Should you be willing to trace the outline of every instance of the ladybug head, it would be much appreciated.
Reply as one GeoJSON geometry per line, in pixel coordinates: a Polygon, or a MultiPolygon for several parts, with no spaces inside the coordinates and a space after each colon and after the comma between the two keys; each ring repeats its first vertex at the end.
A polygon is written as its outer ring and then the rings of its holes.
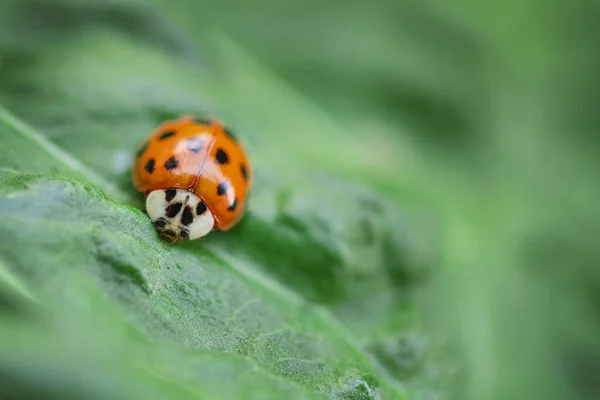
{"type": "Polygon", "coordinates": [[[208,209],[203,201],[195,193],[181,189],[170,188],[151,191],[146,198],[146,208],[149,215],[162,239],[171,243],[188,237],[193,240],[203,237],[209,233],[213,228],[215,223],[213,215],[208,209]]]}

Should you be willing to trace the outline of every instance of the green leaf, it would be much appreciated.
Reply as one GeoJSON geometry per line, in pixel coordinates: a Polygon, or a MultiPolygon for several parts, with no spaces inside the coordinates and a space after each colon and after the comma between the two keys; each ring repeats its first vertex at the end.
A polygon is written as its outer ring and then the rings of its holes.
{"type": "MultiPolygon", "coordinates": [[[[27,48],[13,49],[0,60],[0,99],[7,108],[0,108],[0,260],[0,323],[7,328],[0,333],[0,376],[21,383],[5,397],[21,395],[98,398],[411,398],[413,378],[420,385],[428,381],[426,370],[427,347],[405,337],[425,338],[412,293],[435,258],[434,227],[421,207],[407,206],[405,211],[362,182],[374,180],[379,187],[396,189],[395,170],[364,152],[360,137],[354,137],[224,37],[211,44],[240,70],[247,71],[233,84],[194,62],[199,56],[191,38],[177,39],[172,33],[160,31],[156,41],[144,41],[148,34],[102,18],[93,22],[99,27],[78,32],[78,24],[70,23],[44,38],[31,38],[34,53],[27,48]],[[150,131],[166,118],[185,113],[231,115],[246,144],[256,171],[248,215],[234,231],[211,234],[205,242],[168,246],[160,241],[147,217],[140,210],[144,198],[131,187],[131,154],[150,131]],[[238,87],[274,104],[272,125],[252,121],[240,105],[238,87]],[[187,50],[182,53],[164,43],[177,43],[187,50]],[[286,130],[289,120],[305,123],[286,130]],[[354,183],[342,179],[355,175],[354,183]]],[[[124,20],[169,25],[153,14],[139,15],[127,6],[99,6],[103,13],[123,15],[124,20]]],[[[86,7],[59,1],[55,12],[89,19],[86,7]]],[[[15,11],[28,8],[12,3],[15,11]]]]}
{"type": "MultiPolygon", "coordinates": [[[[398,390],[378,378],[376,366],[328,312],[313,307],[261,275],[249,273],[234,260],[206,249],[196,258],[184,250],[161,243],[146,216],[138,210],[111,202],[92,186],[63,178],[29,175],[16,175],[0,181],[1,236],[6,238],[0,246],[2,257],[18,277],[10,279],[27,282],[27,290],[12,282],[25,299],[31,300],[32,290],[53,319],[44,327],[51,335],[63,330],[73,340],[87,342],[85,353],[95,355],[94,342],[104,337],[108,343],[117,342],[117,347],[135,346],[140,335],[147,343],[159,339],[150,349],[151,354],[159,353],[173,343],[183,346],[164,364],[143,366],[150,372],[184,385],[187,376],[200,378],[201,374],[179,371],[202,361],[196,358],[210,357],[224,368],[234,370],[227,379],[235,379],[236,374],[256,376],[246,384],[272,389],[272,380],[278,381],[283,391],[308,395],[344,393],[357,397],[361,392],[391,396],[398,390]],[[114,330],[130,332],[115,337],[114,330]]],[[[133,369],[140,360],[129,350],[122,354],[113,354],[118,360],[133,369]]],[[[191,388],[210,393],[212,379],[201,378],[191,388]]],[[[41,312],[36,301],[31,312],[41,312]]]]}

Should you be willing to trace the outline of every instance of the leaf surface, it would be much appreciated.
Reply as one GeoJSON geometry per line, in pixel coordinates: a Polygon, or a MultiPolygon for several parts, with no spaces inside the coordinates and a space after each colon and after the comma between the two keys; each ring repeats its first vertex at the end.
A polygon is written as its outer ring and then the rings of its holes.
{"type": "MultiPolygon", "coordinates": [[[[339,142],[343,130],[305,103],[301,108],[309,120],[306,126],[323,126],[329,136],[314,130],[299,138],[299,127],[274,141],[282,125],[260,127],[242,123],[247,118],[208,67],[195,65],[195,50],[183,54],[161,42],[142,42],[140,32],[127,32],[101,21],[99,27],[74,35],[57,34],[44,39],[34,53],[22,49],[3,59],[0,79],[0,139],[0,219],[0,277],[6,298],[5,337],[20,337],[18,346],[1,339],[0,359],[8,377],[27,384],[38,381],[42,393],[54,389],[96,398],[407,398],[403,379],[420,373],[420,364],[396,362],[407,357],[395,344],[405,342],[405,334],[420,331],[410,293],[405,293],[424,273],[434,254],[420,215],[398,212],[398,207],[364,184],[340,179],[369,164],[371,172],[357,180],[387,176],[381,165],[369,162],[356,138],[339,142]],[[144,199],[131,188],[130,163],[135,148],[155,126],[167,118],[183,114],[215,114],[219,109],[236,117],[256,171],[249,214],[233,232],[211,234],[204,243],[189,242],[170,247],[159,240],[148,218],[140,210],[144,199]],[[43,380],[50,373],[64,386],[43,380]]],[[[261,69],[239,54],[252,72],[261,69]]],[[[68,12],[78,13],[78,6],[63,5],[68,12]]],[[[287,116],[299,112],[286,104],[287,116]]],[[[295,103],[285,92],[281,102],[295,103]]],[[[244,78],[250,85],[257,75],[244,78]]],[[[115,8],[126,15],[132,10],[115,8]]],[[[77,28],[66,23],[67,32],[77,28]]]]}

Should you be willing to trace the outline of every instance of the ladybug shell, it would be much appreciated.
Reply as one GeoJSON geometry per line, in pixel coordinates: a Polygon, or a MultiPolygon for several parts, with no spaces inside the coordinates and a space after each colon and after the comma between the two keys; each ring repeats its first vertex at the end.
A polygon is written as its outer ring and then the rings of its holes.
{"type": "Polygon", "coordinates": [[[250,174],[250,164],[245,152],[235,136],[219,122],[215,120],[187,117],[167,122],[160,126],[138,149],[132,172],[133,183],[135,188],[146,195],[153,190],[172,188],[185,189],[193,192],[203,200],[215,218],[215,229],[227,230],[233,227],[244,215],[246,198],[251,185],[250,174]]]}

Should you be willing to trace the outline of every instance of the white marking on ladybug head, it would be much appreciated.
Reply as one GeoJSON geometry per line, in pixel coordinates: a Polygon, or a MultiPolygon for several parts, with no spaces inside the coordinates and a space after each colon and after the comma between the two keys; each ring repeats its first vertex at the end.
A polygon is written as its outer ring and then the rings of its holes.
{"type": "Polygon", "coordinates": [[[146,207],[148,214],[155,225],[161,237],[165,240],[171,243],[184,238],[188,237],[193,240],[205,236],[212,231],[215,223],[213,215],[208,209],[203,201],[195,194],[186,190],[170,188],[172,189],[166,189],[156,190],[149,193],[146,199],[146,207]]]}

